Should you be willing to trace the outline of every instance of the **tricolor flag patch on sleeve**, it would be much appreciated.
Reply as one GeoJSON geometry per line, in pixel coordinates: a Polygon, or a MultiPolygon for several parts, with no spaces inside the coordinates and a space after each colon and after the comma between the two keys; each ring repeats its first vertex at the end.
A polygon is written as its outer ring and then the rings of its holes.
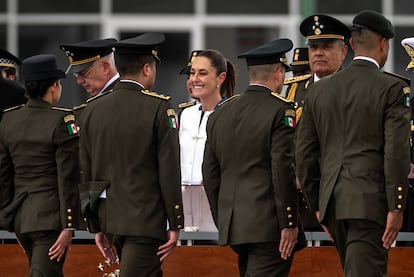
{"type": "Polygon", "coordinates": [[[286,127],[287,126],[294,128],[296,127],[296,114],[294,110],[289,110],[291,109],[285,111],[284,123],[286,127]]]}
{"type": "Polygon", "coordinates": [[[176,118],[176,114],[174,110],[172,109],[168,109],[167,111],[168,121],[169,119],[169,124],[170,128],[175,129],[179,128],[178,127],[178,123],[176,118]]]}
{"type": "Polygon", "coordinates": [[[72,123],[67,125],[68,134],[71,135],[77,134],[78,133],[78,129],[75,123],[74,122],[72,123]]]}

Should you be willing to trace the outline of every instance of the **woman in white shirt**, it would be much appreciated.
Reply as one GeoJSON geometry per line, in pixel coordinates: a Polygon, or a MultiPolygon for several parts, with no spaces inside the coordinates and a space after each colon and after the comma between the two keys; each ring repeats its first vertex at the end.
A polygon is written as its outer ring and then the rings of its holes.
{"type": "Polygon", "coordinates": [[[214,110],[218,108],[221,102],[233,95],[235,84],[235,74],[234,67],[218,50],[205,50],[191,56],[190,62],[191,68],[189,72],[188,85],[192,97],[198,100],[197,104],[188,107],[182,110],[180,117],[180,128],[179,132],[180,144],[181,166],[183,201],[185,224],[184,222],[185,230],[194,231],[198,231],[213,232],[217,230],[212,217],[207,197],[203,186],[202,169],[202,165],[204,150],[206,139],[206,124],[209,116],[214,110]]]}

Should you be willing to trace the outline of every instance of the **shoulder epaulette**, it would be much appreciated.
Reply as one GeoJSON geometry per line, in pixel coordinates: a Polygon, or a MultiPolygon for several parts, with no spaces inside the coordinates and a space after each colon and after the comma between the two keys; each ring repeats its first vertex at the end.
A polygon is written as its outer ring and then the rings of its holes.
{"type": "Polygon", "coordinates": [[[182,109],[192,106],[196,105],[196,101],[191,101],[193,102],[188,102],[180,103],[178,106],[178,108],[182,109]]]}
{"type": "Polygon", "coordinates": [[[5,109],[3,112],[7,112],[19,109],[25,106],[23,105],[25,104],[23,104],[15,106],[5,109]]]}
{"type": "Polygon", "coordinates": [[[55,107],[51,107],[51,109],[56,110],[68,112],[72,112],[72,110],[67,108],[55,107]]]}
{"type": "Polygon", "coordinates": [[[113,89],[111,89],[95,96],[91,97],[86,100],[86,103],[88,103],[97,99],[103,96],[107,95],[113,91],[113,89]]]}
{"type": "Polygon", "coordinates": [[[235,99],[236,98],[240,96],[240,94],[236,94],[230,97],[224,101],[218,104],[217,106],[219,107],[225,104],[226,103],[230,102],[230,101],[235,99]]]}
{"type": "Polygon", "coordinates": [[[395,77],[402,80],[409,86],[411,85],[411,81],[410,78],[408,78],[404,76],[391,72],[383,71],[383,73],[384,73],[391,76],[395,77]]]}
{"type": "Polygon", "coordinates": [[[284,82],[285,85],[301,81],[306,80],[311,78],[312,74],[307,74],[305,75],[297,76],[286,78],[284,82]]]}
{"type": "Polygon", "coordinates": [[[77,110],[81,109],[87,106],[84,102],[83,104],[82,104],[78,106],[73,107],[74,112],[76,110],[77,110]]]}
{"type": "Polygon", "coordinates": [[[171,98],[170,96],[166,96],[161,94],[155,93],[157,92],[152,92],[148,90],[141,90],[141,94],[142,92],[143,94],[155,97],[160,98],[164,100],[170,100],[171,98]]]}
{"type": "Polygon", "coordinates": [[[279,94],[274,92],[271,92],[272,95],[281,100],[285,102],[294,104],[295,102],[295,101],[287,99],[283,97],[279,94]]]}

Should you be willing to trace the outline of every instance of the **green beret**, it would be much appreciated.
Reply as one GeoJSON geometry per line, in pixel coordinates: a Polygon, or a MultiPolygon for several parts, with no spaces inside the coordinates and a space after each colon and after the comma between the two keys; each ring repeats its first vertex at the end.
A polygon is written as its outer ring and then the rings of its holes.
{"type": "Polygon", "coordinates": [[[368,29],[377,33],[386,38],[393,38],[395,34],[394,29],[390,21],[381,14],[377,12],[370,10],[365,10],[360,12],[354,17],[352,29],[354,30],[361,29],[368,29]]]}

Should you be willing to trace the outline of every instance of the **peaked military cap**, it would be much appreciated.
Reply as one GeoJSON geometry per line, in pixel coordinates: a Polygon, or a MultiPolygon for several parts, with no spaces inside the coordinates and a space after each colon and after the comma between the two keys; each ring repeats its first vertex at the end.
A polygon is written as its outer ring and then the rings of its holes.
{"type": "Polygon", "coordinates": [[[22,68],[22,77],[24,81],[37,81],[53,79],[60,79],[66,77],[65,73],[61,70],[57,68],[56,57],[50,54],[42,54],[38,55],[32,56],[23,60],[21,68],[22,68]]]}
{"type": "Polygon", "coordinates": [[[60,49],[64,51],[69,60],[69,66],[66,71],[66,74],[77,73],[85,69],[90,66],[94,62],[99,59],[113,52],[112,44],[116,42],[115,38],[105,39],[91,40],[77,43],[60,45],[60,49]]]}
{"type": "Polygon", "coordinates": [[[192,63],[195,57],[196,57],[204,50],[193,50],[190,55],[187,65],[185,68],[181,69],[179,73],[182,75],[184,74],[189,75],[190,73],[192,63]]]}
{"type": "Polygon", "coordinates": [[[277,39],[273,41],[258,47],[242,53],[238,55],[238,58],[245,58],[248,66],[267,64],[273,64],[280,63],[285,66],[287,71],[291,70],[289,65],[287,63],[286,52],[290,51],[293,47],[292,41],[289,39],[277,39]]]}
{"type": "Polygon", "coordinates": [[[346,39],[350,38],[351,34],[350,30],[345,24],[338,20],[330,16],[321,14],[316,14],[308,17],[303,20],[300,25],[300,31],[302,35],[306,37],[308,44],[315,44],[324,42],[328,42],[336,40],[341,40],[345,41],[346,39]]]}
{"type": "Polygon", "coordinates": [[[115,53],[118,55],[132,54],[145,55],[152,55],[159,64],[161,62],[158,56],[158,50],[157,52],[158,47],[161,43],[165,41],[165,36],[161,33],[146,33],[136,37],[125,39],[113,44],[115,48],[115,53]]]}
{"type": "Polygon", "coordinates": [[[414,71],[414,37],[409,37],[411,38],[406,38],[401,41],[401,44],[405,49],[411,60],[408,64],[406,68],[406,70],[414,71]]]}
{"type": "Polygon", "coordinates": [[[352,30],[363,29],[367,29],[375,32],[386,38],[393,38],[395,34],[394,29],[390,21],[381,14],[377,12],[370,10],[365,10],[360,12],[354,17],[353,21],[352,30]]]}
{"type": "Polygon", "coordinates": [[[310,70],[309,64],[308,49],[309,48],[295,48],[294,51],[292,61],[290,64],[291,67],[293,71],[301,71],[310,70]]]}
{"type": "Polygon", "coordinates": [[[16,68],[17,70],[17,66],[21,64],[21,62],[18,58],[8,51],[2,48],[0,48],[0,70],[6,69],[9,68],[16,68]]]}

